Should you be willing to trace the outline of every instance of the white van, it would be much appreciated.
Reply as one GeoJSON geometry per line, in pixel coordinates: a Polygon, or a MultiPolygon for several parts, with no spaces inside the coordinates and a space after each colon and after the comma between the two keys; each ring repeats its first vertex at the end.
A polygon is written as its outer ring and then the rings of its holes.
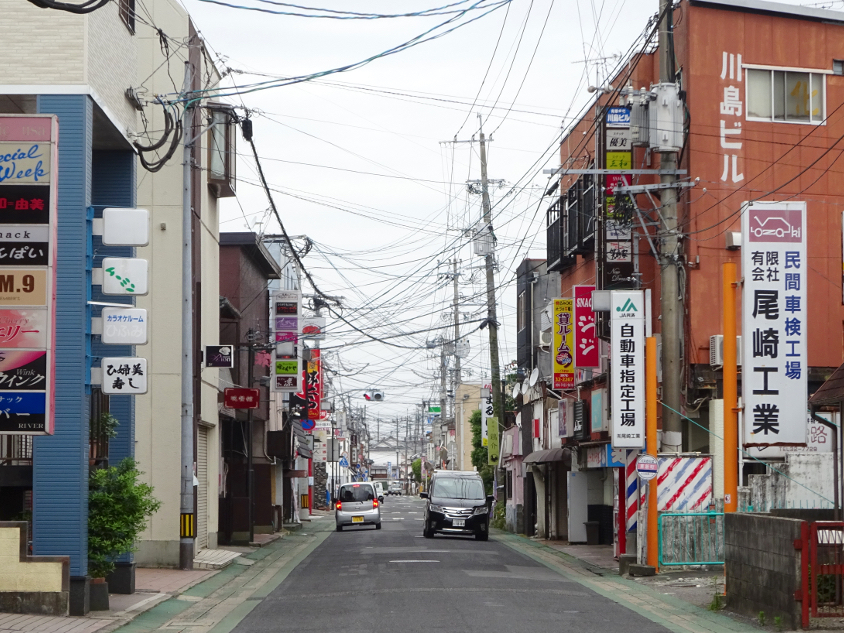
{"type": "Polygon", "coordinates": [[[373,482],[375,487],[377,496],[382,503],[385,495],[383,485],[380,481],[373,482]]]}

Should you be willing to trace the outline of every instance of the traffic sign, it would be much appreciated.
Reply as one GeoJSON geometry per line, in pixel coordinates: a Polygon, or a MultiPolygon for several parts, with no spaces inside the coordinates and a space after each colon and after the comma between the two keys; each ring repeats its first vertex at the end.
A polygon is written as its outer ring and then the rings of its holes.
{"type": "Polygon", "coordinates": [[[226,388],[224,391],[224,406],[233,409],[254,409],[258,408],[260,401],[260,393],[259,389],[243,388],[226,388]]]}
{"type": "Polygon", "coordinates": [[[316,425],[316,420],[310,419],[302,419],[301,422],[302,430],[309,431],[314,429],[316,425]]]}
{"type": "Polygon", "coordinates": [[[637,472],[639,477],[644,480],[649,480],[653,478],[658,474],[659,464],[657,458],[647,454],[643,454],[638,457],[636,465],[637,472]]]}

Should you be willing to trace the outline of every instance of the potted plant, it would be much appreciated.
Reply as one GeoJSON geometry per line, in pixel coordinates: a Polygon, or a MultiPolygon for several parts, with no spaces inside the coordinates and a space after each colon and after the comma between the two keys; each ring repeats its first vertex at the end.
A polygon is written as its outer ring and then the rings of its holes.
{"type": "Polygon", "coordinates": [[[154,498],[152,487],[137,480],[141,474],[133,458],[126,458],[117,465],[101,469],[92,469],[89,476],[88,553],[88,570],[91,577],[90,610],[108,610],[108,586],[104,578],[114,570],[116,557],[134,551],[137,538],[146,527],[148,518],[160,508],[161,502],[154,498]]]}

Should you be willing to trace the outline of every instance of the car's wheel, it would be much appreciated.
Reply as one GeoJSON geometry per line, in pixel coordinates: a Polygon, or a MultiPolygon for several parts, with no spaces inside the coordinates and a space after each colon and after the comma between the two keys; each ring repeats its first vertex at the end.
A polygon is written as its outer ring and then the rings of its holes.
{"type": "Polygon", "coordinates": [[[487,531],[482,533],[476,533],[474,538],[478,541],[487,541],[488,539],[488,535],[487,531]]]}
{"type": "Polygon", "coordinates": [[[377,523],[376,525],[376,529],[379,530],[383,529],[382,528],[382,524],[381,523],[377,523]]]}
{"type": "Polygon", "coordinates": [[[336,526],[336,531],[338,532],[342,532],[343,528],[343,526],[338,524],[336,526]]]}
{"type": "Polygon", "coordinates": [[[434,534],[433,530],[432,530],[428,528],[424,528],[423,531],[423,537],[426,538],[433,538],[434,534]]]}

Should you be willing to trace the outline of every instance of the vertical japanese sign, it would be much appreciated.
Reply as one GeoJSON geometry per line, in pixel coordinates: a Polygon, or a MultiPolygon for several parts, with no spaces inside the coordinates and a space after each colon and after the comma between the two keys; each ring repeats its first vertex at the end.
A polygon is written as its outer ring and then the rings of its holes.
{"type": "Polygon", "coordinates": [[[590,368],[596,368],[600,367],[599,345],[595,327],[595,314],[592,309],[592,293],[596,286],[574,286],[574,294],[575,350],[575,365],[577,369],[590,368]]]}
{"type": "Polygon", "coordinates": [[[485,385],[481,390],[481,433],[482,447],[488,447],[487,419],[494,416],[494,406],[491,385],[485,385]]]}
{"type": "Polygon", "coordinates": [[[553,382],[553,389],[573,389],[575,385],[574,374],[575,369],[574,356],[574,316],[572,299],[553,299],[553,356],[552,360],[553,382]]]}
{"type": "Polygon", "coordinates": [[[643,291],[612,291],[611,296],[611,370],[612,409],[611,442],[614,448],[643,448],[645,441],[645,382],[644,359],[644,329],[645,321],[643,291]]]}
{"type": "Polygon", "coordinates": [[[720,123],[720,144],[723,160],[723,169],[720,178],[720,182],[736,184],[744,180],[744,176],[739,166],[740,152],[742,148],[741,133],[741,127],[744,120],[744,108],[741,100],[742,66],[742,55],[722,51],[720,80],[722,100],[719,105],[720,123]]]}
{"type": "MultiPolygon", "coordinates": [[[[605,177],[605,221],[601,223],[603,227],[602,247],[604,288],[616,288],[630,286],[633,270],[631,205],[625,204],[628,199],[627,195],[616,195],[616,187],[630,185],[630,176],[626,174],[610,174],[605,177]]],[[[607,110],[605,129],[604,162],[606,169],[628,171],[632,168],[632,142],[630,130],[630,112],[626,108],[612,107],[607,110]]]]}
{"type": "Polygon", "coordinates": [[[54,430],[53,392],[55,375],[55,282],[57,191],[56,187],[58,122],[55,116],[5,116],[0,116],[0,433],[35,435],[52,434],[54,430]]]}
{"type": "Polygon", "coordinates": [[[301,315],[301,295],[299,290],[285,290],[272,293],[270,318],[276,345],[273,355],[271,377],[271,390],[277,392],[296,392],[303,389],[302,372],[298,352],[298,340],[301,315]]]}
{"type": "Polygon", "coordinates": [[[742,216],[742,273],[744,280],[742,306],[742,336],[744,424],[744,445],[801,444],[806,443],[807,371],[807,315],[806,294],[807,272],[806,247],[806,204],[802,202],[755,202],[744,205],[742,216]]]}
{"type": "Polygon", "coordinates": [[[487,448],[488,454],[488,465],[497,465],[499,460],[499,429],[498,418],[494,417],[487,418],[488,432],[488,444],[487,448]]]}
{"type": "Polygon", "coordinates": [[[319,420],[324,419],[328,416],[321,411],[321,404],[323,393],[321,355],[319,349],[310,349],[311,360],[307,364],[303,376],[305,387],[305,391],[304,396],[308,403],[308,419],[313,420],[319,420]]]}

